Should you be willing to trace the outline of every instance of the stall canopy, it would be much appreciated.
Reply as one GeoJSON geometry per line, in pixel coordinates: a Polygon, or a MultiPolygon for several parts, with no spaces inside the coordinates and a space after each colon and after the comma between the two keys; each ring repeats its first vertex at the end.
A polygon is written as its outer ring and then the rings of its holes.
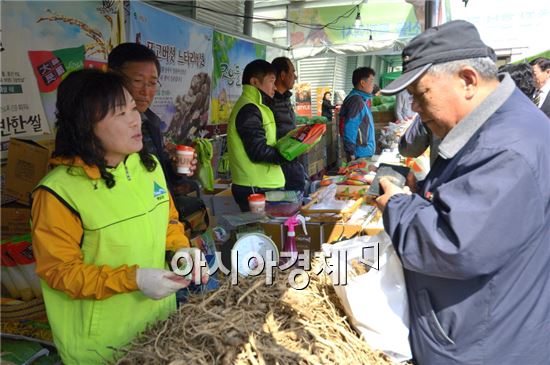
{"type": "MultiPolygon", "coordinates": [[[[288,27],[289,39],[293,57],[297,59],[318,56],[326,53],[340,55],[375,54],[393,54],[400,53],[405,44],[412,38],[421,32],[423,21],[422,13],[424,7],[419,7],[410,0],[371,0],[359,3],[337,6],[313,7],[309,8],[305,5],[289,5],[288,16],[289,22],[288,27]]],[[[450,18],[445,0],[436,1],[437,20],[442,21],[450,18]]]]}

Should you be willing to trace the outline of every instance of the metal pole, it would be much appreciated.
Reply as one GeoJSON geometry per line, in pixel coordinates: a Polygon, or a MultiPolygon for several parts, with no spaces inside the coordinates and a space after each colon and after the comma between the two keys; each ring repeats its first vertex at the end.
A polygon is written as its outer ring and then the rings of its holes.
{"type": "Polygon", "coordinates": [[[252,17],[254,12],[254,1],[252,0],[245,0],[245,2],[244,15],[245,15],[243,27],[243,33],[248,36],[252,36],[252,29],[253,21],[252,17]]]}
{"type": "Polygon", "coordinates": [[[426,0],[425,5],[425,19],[424,30],[428,29],[434,26],[434,23],[436,15],[437,8],[435,2],[435,0],[426,0]]]}

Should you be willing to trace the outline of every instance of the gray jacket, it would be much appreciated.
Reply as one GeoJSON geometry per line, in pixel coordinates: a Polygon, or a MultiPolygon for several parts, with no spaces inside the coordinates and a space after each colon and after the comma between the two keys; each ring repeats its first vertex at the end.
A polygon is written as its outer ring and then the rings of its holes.
{"type": "Polygon", "coordinates": [[[438,158],[417,194],[409,195],[400,194],[391,198],[383,215],[384,224],[403,263],[410,306],[410,339],[414,357],[421,365],[442,364],[548,364],[550,357],[550,182],[550,124],[544,114],[506,76],[499,87],[475,110],[454,127],[440,143],[438,158]]]}
{"type": "Polygon", "coordinates": [[[419,115],[417,116],[400,140],[398,148],[401,155],[407,157],[418,157],[430,146],[430,166],[434,164],[438,154],[438,150],[441,140],[433,135],[431,131],[423,125],[419,115]]]}
{"type": "Polygon", "coordinates": [[[396,99],[395,112],[395,116],[397,120],[403,120],[412,117],[416,114],[412,109],[412,96],[405,90],[397,94],[396,99]]]}

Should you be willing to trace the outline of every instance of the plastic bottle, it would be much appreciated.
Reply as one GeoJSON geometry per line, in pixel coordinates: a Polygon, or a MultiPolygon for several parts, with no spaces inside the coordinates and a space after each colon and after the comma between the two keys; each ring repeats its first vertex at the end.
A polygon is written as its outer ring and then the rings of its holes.
{"type": "Polygon", "coordinates": [[[287,219],[284,223],[285,226],[287,226],[287,236],[282,251],[292,254],[288,257],[281,258],[280,264],[284,264],[290,260],[293,266],[297,266],[298,262],[298,252],[296,244],[295,233],[295,227],[301,223],[305,234],[307,235],[306,223],[306,219],[302,216],[298,214],[287,219]]]}

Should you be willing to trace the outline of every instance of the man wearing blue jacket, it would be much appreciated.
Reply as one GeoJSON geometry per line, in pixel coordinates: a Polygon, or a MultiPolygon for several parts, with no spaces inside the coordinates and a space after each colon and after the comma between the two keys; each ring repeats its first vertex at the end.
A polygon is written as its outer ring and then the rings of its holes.
{"type": "Polygon", "coordinates": [[[361,67],[354,70],[352,80],[354,87],[344,100],[339,114],[340,120],[340,132],[343,137],[344,143],[344,150],[348,161],[360,158],[371,157],[375,152],[376,148],[374,123],[372,114],[370,110],[372,97],[372,93],[374,85],[375,71],[368,67],[361,67]]]}
{"type": "Polygon", "coordinates": [[[410,341],[414,356],[419,364],[548,364],[550,359],[550,127],[547,117],[518,89],[508,75],[497,76],[494,51],[482,42],[476,28],[468,22],[457,20],[427,30],[412,40],[403,51],[403,75],[388,86],[382,93],[393,94],[406,88],[413,96],[413,107],[426,127],[441,140],[436,161],[426,179],[418,184],[415,195],[392,184],[386,179],[380,179],[385,193],[376,200],[383,213],[384,225],[403,264],[410,307],[410,341]]]}

